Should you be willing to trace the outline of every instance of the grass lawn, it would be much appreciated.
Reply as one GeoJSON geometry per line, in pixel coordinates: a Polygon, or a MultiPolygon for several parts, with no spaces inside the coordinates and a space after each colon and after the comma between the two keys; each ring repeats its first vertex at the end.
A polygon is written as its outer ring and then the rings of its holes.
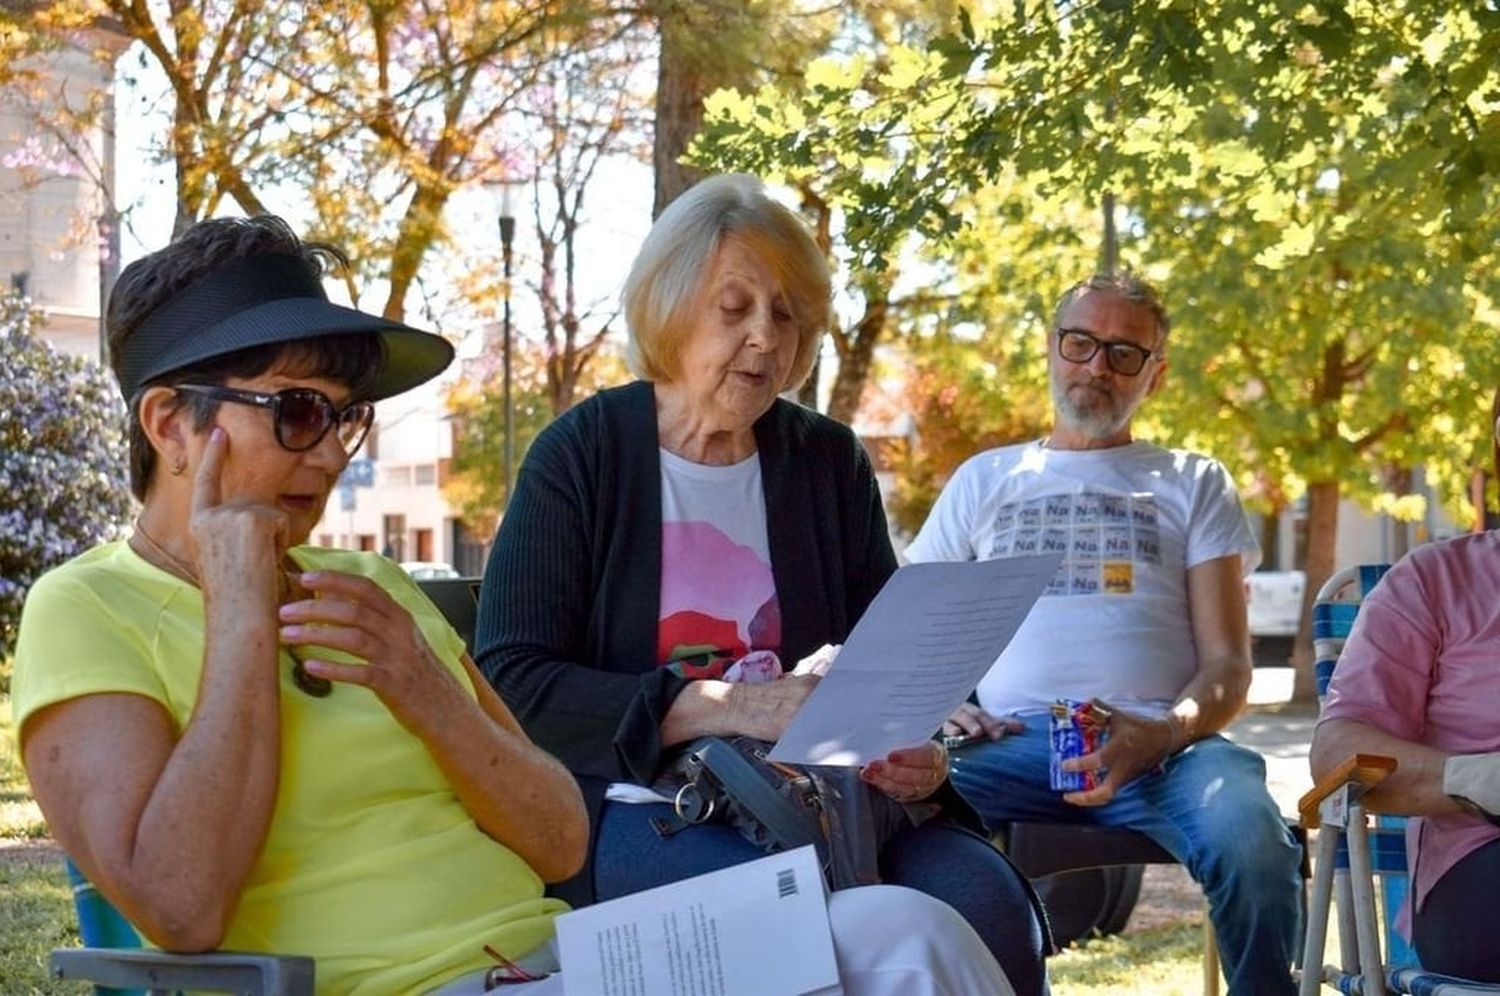
{"type": "Polygon", "coordinates": [[[56,850],[49,845],[40,813],[32,800],[13,745],[9,697],[0,696],[0,976],[5,994],[79,993],[82,988],[51,983],[46,970],[47,953],[54,947],[79,944],[69,888],[56,850]]]}
{"type": "MultiPolygon", "coordinates": [[[[39,811],[31,800],[12,740],[9,698],[0,695],[0,978],[4,994],[78,994],[82,987],[52,984],[44,967],[50,948],[79,944],[69,889],[55,849],[50,847],[39,811]]],[[[1202,991],[1201,956],[1202,936],[1196,909],[1183,912],[1193,920],[1089,942],[1051,960],[1054,996],[1105,996],[1109,994],[1149,994],[1153,996],[1195,996],[1202,991]]]]}
{"type": "Polygon", "coordinates": [[[1149,930],[1096,939],[1072,948],[1051,960],[1049,965],[1053,996],[1197,996],[1202,993],[1202,922],[1183,922],[1149,930]]]}

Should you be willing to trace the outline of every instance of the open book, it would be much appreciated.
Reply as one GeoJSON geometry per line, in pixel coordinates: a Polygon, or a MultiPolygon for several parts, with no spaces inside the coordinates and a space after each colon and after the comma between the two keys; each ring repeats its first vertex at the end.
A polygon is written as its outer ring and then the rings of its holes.
{"type": "Polygon", "coordinates": [[[767,993],[802,994],[837,988],[838,978],[823,882],[814,849],[810,845],[563,914],[556,923],[564,992],[571,996],[760,996],[767,993]]]}

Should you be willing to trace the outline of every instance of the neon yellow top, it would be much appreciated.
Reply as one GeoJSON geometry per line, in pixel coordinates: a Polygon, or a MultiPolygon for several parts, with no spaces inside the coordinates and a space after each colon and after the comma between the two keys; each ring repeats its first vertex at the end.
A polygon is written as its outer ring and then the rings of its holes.
{"type": "MultiPolygon", "coordinates": [[[[281,654],[281,773],[274,819],[222,945],[226,949],[312,955],[316,959],[319,992],[365,994],[423,991],[494,963],[481,947],[488,943],[510,958],[521,957],[552,937],[552,919],[567,906],[543,895],[543,883],[523,860],[477,828],[420,740],[405,731],[373,693],[361,687],[336,684],[331,695],[318,699],[298,690],[291,678],[292,658],[281,654]]],[[[141,694],[162,704],[180,731],[192,715],[202,661],[203,607],[200,590],[145,562],[122,541],[95,548],[44,576],[32,589],[24,609],[11,684],[17,738],[28,718],[47,706],[90,693],[141,694]]],[[[305,568],[335,570],[372,577],[412,614],[439,658],[472,689],[461,663],[462,641],[404,572],[379,555],[301,546],[291,556],[305,568]]]]}

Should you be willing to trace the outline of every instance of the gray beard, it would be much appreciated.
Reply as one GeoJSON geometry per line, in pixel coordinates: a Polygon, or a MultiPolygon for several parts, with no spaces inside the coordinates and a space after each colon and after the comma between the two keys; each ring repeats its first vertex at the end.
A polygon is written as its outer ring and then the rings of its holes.
{"type": "Polygon", "coordinates": [[[1111,395],[1109,403],[1088,408],[1077,406],[1064,387],[1053,377],[1049,382],[1056,420],[1071,430],[1093,440],[1107,439],[1117,433],[1128,424],[1133,413],[1119,405],[1119,400],[1111,395]]]}

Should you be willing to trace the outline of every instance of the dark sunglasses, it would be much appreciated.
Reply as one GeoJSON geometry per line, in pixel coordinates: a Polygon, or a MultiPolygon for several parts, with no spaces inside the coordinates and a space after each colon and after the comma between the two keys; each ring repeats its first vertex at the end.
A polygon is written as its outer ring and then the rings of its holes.
{"type": "Polygon", "coordinates": [[[1140,373],[1153,351],[1128,342],[1102,340],[1085,331],[1077,329],[1060,329],[1057,334],[1057,345],[1058,355],[1069,362],[1083,364],[1092,360],[1101,347],[1105,350],[1107,366],[1115,373],[1124,376],[1134,376],[1140,373]]]}
{"type": "Polygon", "coordinates": [[[292,388],[269,394],[216,385],[178,384],[174,390],[231,402],[267,408],[272,411],[275,438],[282,447],[293,452],[307,451],[318,445],[332,428],[337,427],[337,436],[346,454],[351,455],[358,450],[373,423],[374,405],[367,401],[354,401],[340,409],[323,393],[309,388],[292,388]]]}

